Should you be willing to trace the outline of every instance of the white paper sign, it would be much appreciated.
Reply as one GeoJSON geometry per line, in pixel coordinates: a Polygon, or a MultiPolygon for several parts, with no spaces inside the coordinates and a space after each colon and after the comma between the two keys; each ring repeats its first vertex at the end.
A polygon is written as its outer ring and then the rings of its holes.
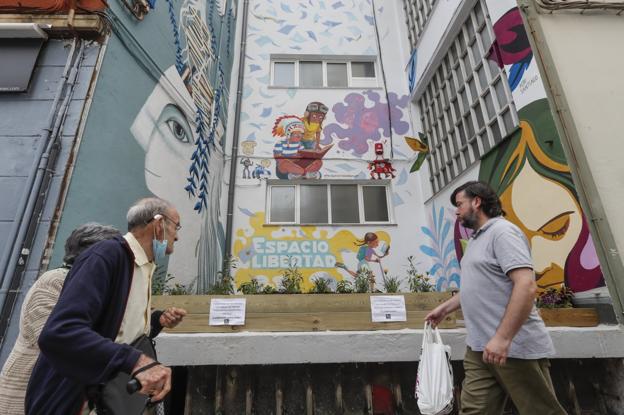
{"type": "Polygon", "coordinates": [[[370,296],[372,319],[373,322],[398,322],[407,320],[404,295],[394,295],[390,296],[370,296]]]}
{"type": "Polygon", "coordinates": [[[210,326],[231,325],[245,325],[246,298],[235,298],[233,299],[212,299],[210,305],[209,324],[210,326]]]}

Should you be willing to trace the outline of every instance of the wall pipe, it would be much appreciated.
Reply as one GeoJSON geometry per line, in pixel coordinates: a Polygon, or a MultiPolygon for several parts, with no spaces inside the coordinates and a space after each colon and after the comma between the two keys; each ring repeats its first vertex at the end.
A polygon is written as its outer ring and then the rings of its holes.
{"type": "Polygon", "coordinates": [[[78,72],[81,61],[78,57],[82,55],[84,46],[78,39],[74,38],[63,73],[61,86],[57,89],[45,127],[40,137],[41,141],[37,149],[36,155],[37,169],[32,171],[27,180],[25,188],[28,189],[21,199],[17,209],[16,220],[12,227],[0,265],[2,276],[0,292],[0,336],[0,346],[2,345],[15,302],[16,296],[13,296],[13,304],[6,303],[11,285],[15,289],[15,283],[19,281],[23,272],[20,268],[25,267],[37,226],[31,222],[41,213],[36,211],[36,207],[41,210],[44,204],[42,199],[47,195],[47,191],[42,191],[42,184],[47,173],[52,173],[50,162],[55,162],[55,156],[51,157],[58,133],[63,123],[78,72]],[[76,47],[80,43],[80,50],[76,54],[76,47]],[[63,97],[63,102],[58,106],[63,97]]]}
{"type": "Polygon", "coordinates": [[[229,275],[231,263],[230,259],[232,251],[233,215],[236,177],[240,129],[240,118],[242,103],[242,96],[244,81],[247,27],[249,0],[244,0],[243,4],[242,23],[242,29],[239,58],[239,68],[237,85],[235,115],[232,150],[231,153],[229,182],[227,204],[225,242],[225,250],[223,260],[223,272],[229,275]]]}

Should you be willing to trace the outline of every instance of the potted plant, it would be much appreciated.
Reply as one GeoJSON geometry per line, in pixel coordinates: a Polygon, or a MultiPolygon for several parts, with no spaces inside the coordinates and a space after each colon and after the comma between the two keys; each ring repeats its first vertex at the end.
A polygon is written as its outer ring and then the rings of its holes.
{"type": "Polygon", "coordinates": [[[562,284],[560,287],[551,287],[539,293],[536,300],[536,305],[542,318],[547,326],[591,327],[598,325],[599,321],[596,310],[589,308],[573,308],[574,291],[562,284]]]}

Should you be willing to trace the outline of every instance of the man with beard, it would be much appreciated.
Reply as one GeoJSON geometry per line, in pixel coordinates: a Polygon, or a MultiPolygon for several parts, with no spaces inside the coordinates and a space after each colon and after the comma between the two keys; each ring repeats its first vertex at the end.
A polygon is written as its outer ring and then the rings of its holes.
{"type": "Polygon", "coordinates": [[[461,398],[461,415],[482,414],[502,414],[508,394],[521,415],[536,414],[557,415],[566,413],[557,401],[550,375],[548,357],[554,354],[553,344],[542,320],[537,313],[534,302],[537,289],[528,240],[518,227],[502,217],[503,213],[498,195],[484,182],[470,181],[455,189],[451,196],[451,202],[456,208],[457,219],[463,226],[474,230],[461,263],[461,292],[434,309],[424,318],[435,326],[448,314],[460,308],[463,312],[467,334],[467,347],[464,363],[465,375],[461,398]]]}

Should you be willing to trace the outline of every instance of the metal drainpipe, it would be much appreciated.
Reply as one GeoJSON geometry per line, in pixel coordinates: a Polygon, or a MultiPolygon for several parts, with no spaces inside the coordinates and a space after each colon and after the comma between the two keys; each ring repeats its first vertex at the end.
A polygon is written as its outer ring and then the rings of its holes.
{"type": "Polygon", "coordinates": [[[13,296],[13,304],[6,304],[9,287],[14,286],[21,276],[23,271],[16,268],[25,266],[28,259],[29,251],[22,251],[26,248],[30,249],[34,238],[37,224],[32,224],[32,219],[37,219],[43,208],[47,189],[42,190],[41,186],[46,176],[52,173],[50,162],[55,162],[54,146],[57,142],[56,138],[64,120],[78,71],[84,46],[80,40],[75,38],[72,45],[62,77],[62,83],[55,95],[44,131],[41,135],[41,142],[37,150],[37,169],[29,175],[26,188],[28,190],[21,199],[17,212],[21,213],[11,229],[10,237],[4,252],[0,268],[2,272],[2,285],[0,291],[0,329],[0,346],[5,337],[6,329],[10,320],[16,296],[13,296]],[[59,108],[59,103],[65,92],[65,98],[59,108]],[[80,50],[76,54],[76,47],[80,42],[80,50]]]}
{"type": "Polygon", "coordinates": [[[242,29],[239,58],[239,69],[237,85],[234,129],[233,136],[232,155],[231,159],[226,218],[225,247],[225,254],[223,260],[223,272],[229,272],[230,262],[233,226],[233,215],[236,177],[240,128],[240,116],[242,104],[242,97],[244,77],[246,47],[247,27],[249,0],[244,0],[243,4],[242,23],[242,29]]]}

